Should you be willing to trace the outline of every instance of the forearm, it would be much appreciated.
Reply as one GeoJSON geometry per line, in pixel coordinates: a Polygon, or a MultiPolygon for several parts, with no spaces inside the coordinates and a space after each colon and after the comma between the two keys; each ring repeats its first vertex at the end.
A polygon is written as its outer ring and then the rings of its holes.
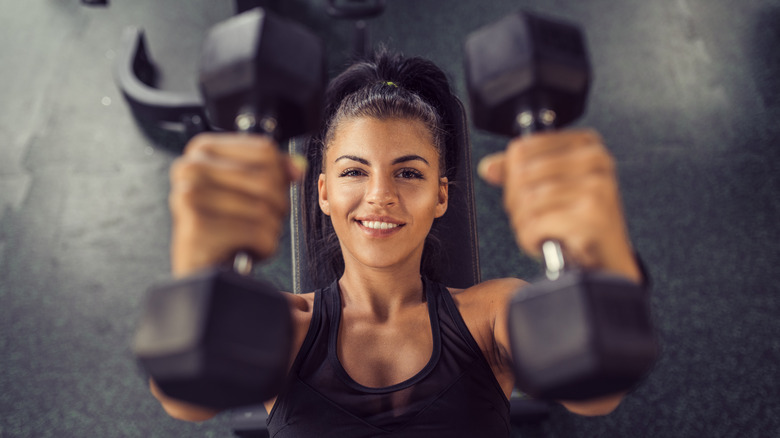
{"type": "Polygon", "coordinates": [[[150,390],[153,395],[160,403],[167,414],[176,419],[185,421],[196,422],[201,422],[212,418],[217,415],[219,411],[187,403],[179,400],[173,399],[164,394],[151,378],[149,381],[150,390]]]}
{"type": "Polygon", "coordinates": [[[590,400],[576,401],[559,401],[566,409],[573,413],[584,416],[602,416],[607,415],[614,411],[621,403],[626,393],[619,393],[590,400]]]}

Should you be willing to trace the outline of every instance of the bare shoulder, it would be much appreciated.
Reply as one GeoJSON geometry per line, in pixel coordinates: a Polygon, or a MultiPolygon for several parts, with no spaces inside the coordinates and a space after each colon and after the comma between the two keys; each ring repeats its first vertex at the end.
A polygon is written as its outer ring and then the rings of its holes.
{"type": "Polygon", "coordinates": [[[314,292],[311,293],[301,294],[285,293],[290,303],[290,309],[293,326],[293,338],[291,341],[291,355],[289,364],[291,367],[307,335],[312,319],[314,304],[314,292]]]}
{"type": "Polygon", "coordinates": [[[506,312],[509,302],[516,291],[526,285],[525,281],[514,278],[504,278],[486,281],[465,289],[451,289],[450,291],[457,307],[464,321],[481,348],[489,354],[494,348],[497,340],[500,344],[504,339],[506,312]]]}
{"type": "Polygon", "coordinates": [[[501,278],[485,281],[465,289],[449,289],[458,308],[462,311],[466,308],[480,310],[503,308],[508,300],[512,297],[517,290],[529,283],[516,278],[501,278]]]}
{"type": "Polygon", "coordinates": [[[302,330],[305,335],[312,318],[314,303],[314,293],[296,294],[287,292],[283,292],[289,303],[291,314],[296,331],[296,339],[298,335],[302,330]]]}
{"type": "Polygon", "coordinates": [[[301,294],[296,294],[289,292],[282,292],[288,300],[291,306],[291,310],[295,311],[310,312],[312,311],[314,300],[314,292],[307,293],[301,294]]]}

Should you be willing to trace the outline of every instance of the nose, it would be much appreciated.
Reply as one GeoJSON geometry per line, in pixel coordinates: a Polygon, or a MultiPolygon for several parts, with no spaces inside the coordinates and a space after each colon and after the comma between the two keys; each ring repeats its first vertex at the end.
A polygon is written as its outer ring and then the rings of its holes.
{"type": "Polygon", "coordinates": [[[370,179],[367,191],[366,199],[369,204],[382,207],[386,207],[396,204],[398,198],[395,186],[394,186],[392,177],[382,176],[375,176],[370,179]]]}

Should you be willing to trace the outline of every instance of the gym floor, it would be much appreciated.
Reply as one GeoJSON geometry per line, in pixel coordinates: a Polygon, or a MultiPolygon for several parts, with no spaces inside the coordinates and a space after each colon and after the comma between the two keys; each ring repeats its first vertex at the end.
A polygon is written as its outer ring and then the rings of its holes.
{"type": "MultiPolygon", "coordinates": [[[[776,282],[780,275],[780,153],[780,1],[772,0],[704,0],[482,1],[390,0],[383,16],[368,21],[372,40],[409,54],[429,57],[447,70],[464,98],[461,45],[466,33],[521,7],[578,21],[586,28],[595,76],[587,113],[577,124],[598,129],[617,158],[625,210],[633,239],[654,280],[653,308],[664,350],[656,369],[613,415],[601,418],[580,418],[556,408],[545,422],[518,426],[517,437],[780,437],[780,291],[776,282]]],[[[115,0],[107,7],[85,7],[77,0],[3,1],[0,18],[0,280],[0,437],[126,436],[131,437],[232,436],[228,414],[202,424],[181,423],[166,416],[148,392],[129,349],[145,287],[168,272],[167,168],[183,143],[179,136],[147,136],[136,124],[112,77],[123,28],[132,25],[145,28],[151,54],[162,70],[161,89],[194,92],[199,46],[208,27],[234,13],[233,1],[115,0]]],[[[537,269],[512,243],[498,192],[476,181],[482,278],[505,276],[536,277],[537,269]]],[[[326,17],[323,1],[286,0],[280,11],[309,25],[327,41],[332,73],[344,65],[351,45],[351,22],[326,17]]],[[[291,288],[288,248],[262,270],[282,288],[291,288]]],[[[475,160],[504,146],[504,139],[474,132],[473,149],[475,160]]]]}

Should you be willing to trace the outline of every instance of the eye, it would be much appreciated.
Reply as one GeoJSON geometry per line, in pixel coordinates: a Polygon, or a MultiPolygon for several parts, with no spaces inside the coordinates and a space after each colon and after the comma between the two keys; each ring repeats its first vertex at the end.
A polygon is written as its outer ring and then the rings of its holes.
{"type": "Polygon", "coordinates": [[[365,175],[365,171],[364,173],[361,169],[353,168],[349,168],[342,171],[339,175],[339,177],[356,177],[365,175]]]}
{"type": "Polygon", "coordinates": [[[397,175],[401,178],[406,179],[424,179],[423,173],[416,169],[410,168],[406,168],[400,170],[397,175]]]}

